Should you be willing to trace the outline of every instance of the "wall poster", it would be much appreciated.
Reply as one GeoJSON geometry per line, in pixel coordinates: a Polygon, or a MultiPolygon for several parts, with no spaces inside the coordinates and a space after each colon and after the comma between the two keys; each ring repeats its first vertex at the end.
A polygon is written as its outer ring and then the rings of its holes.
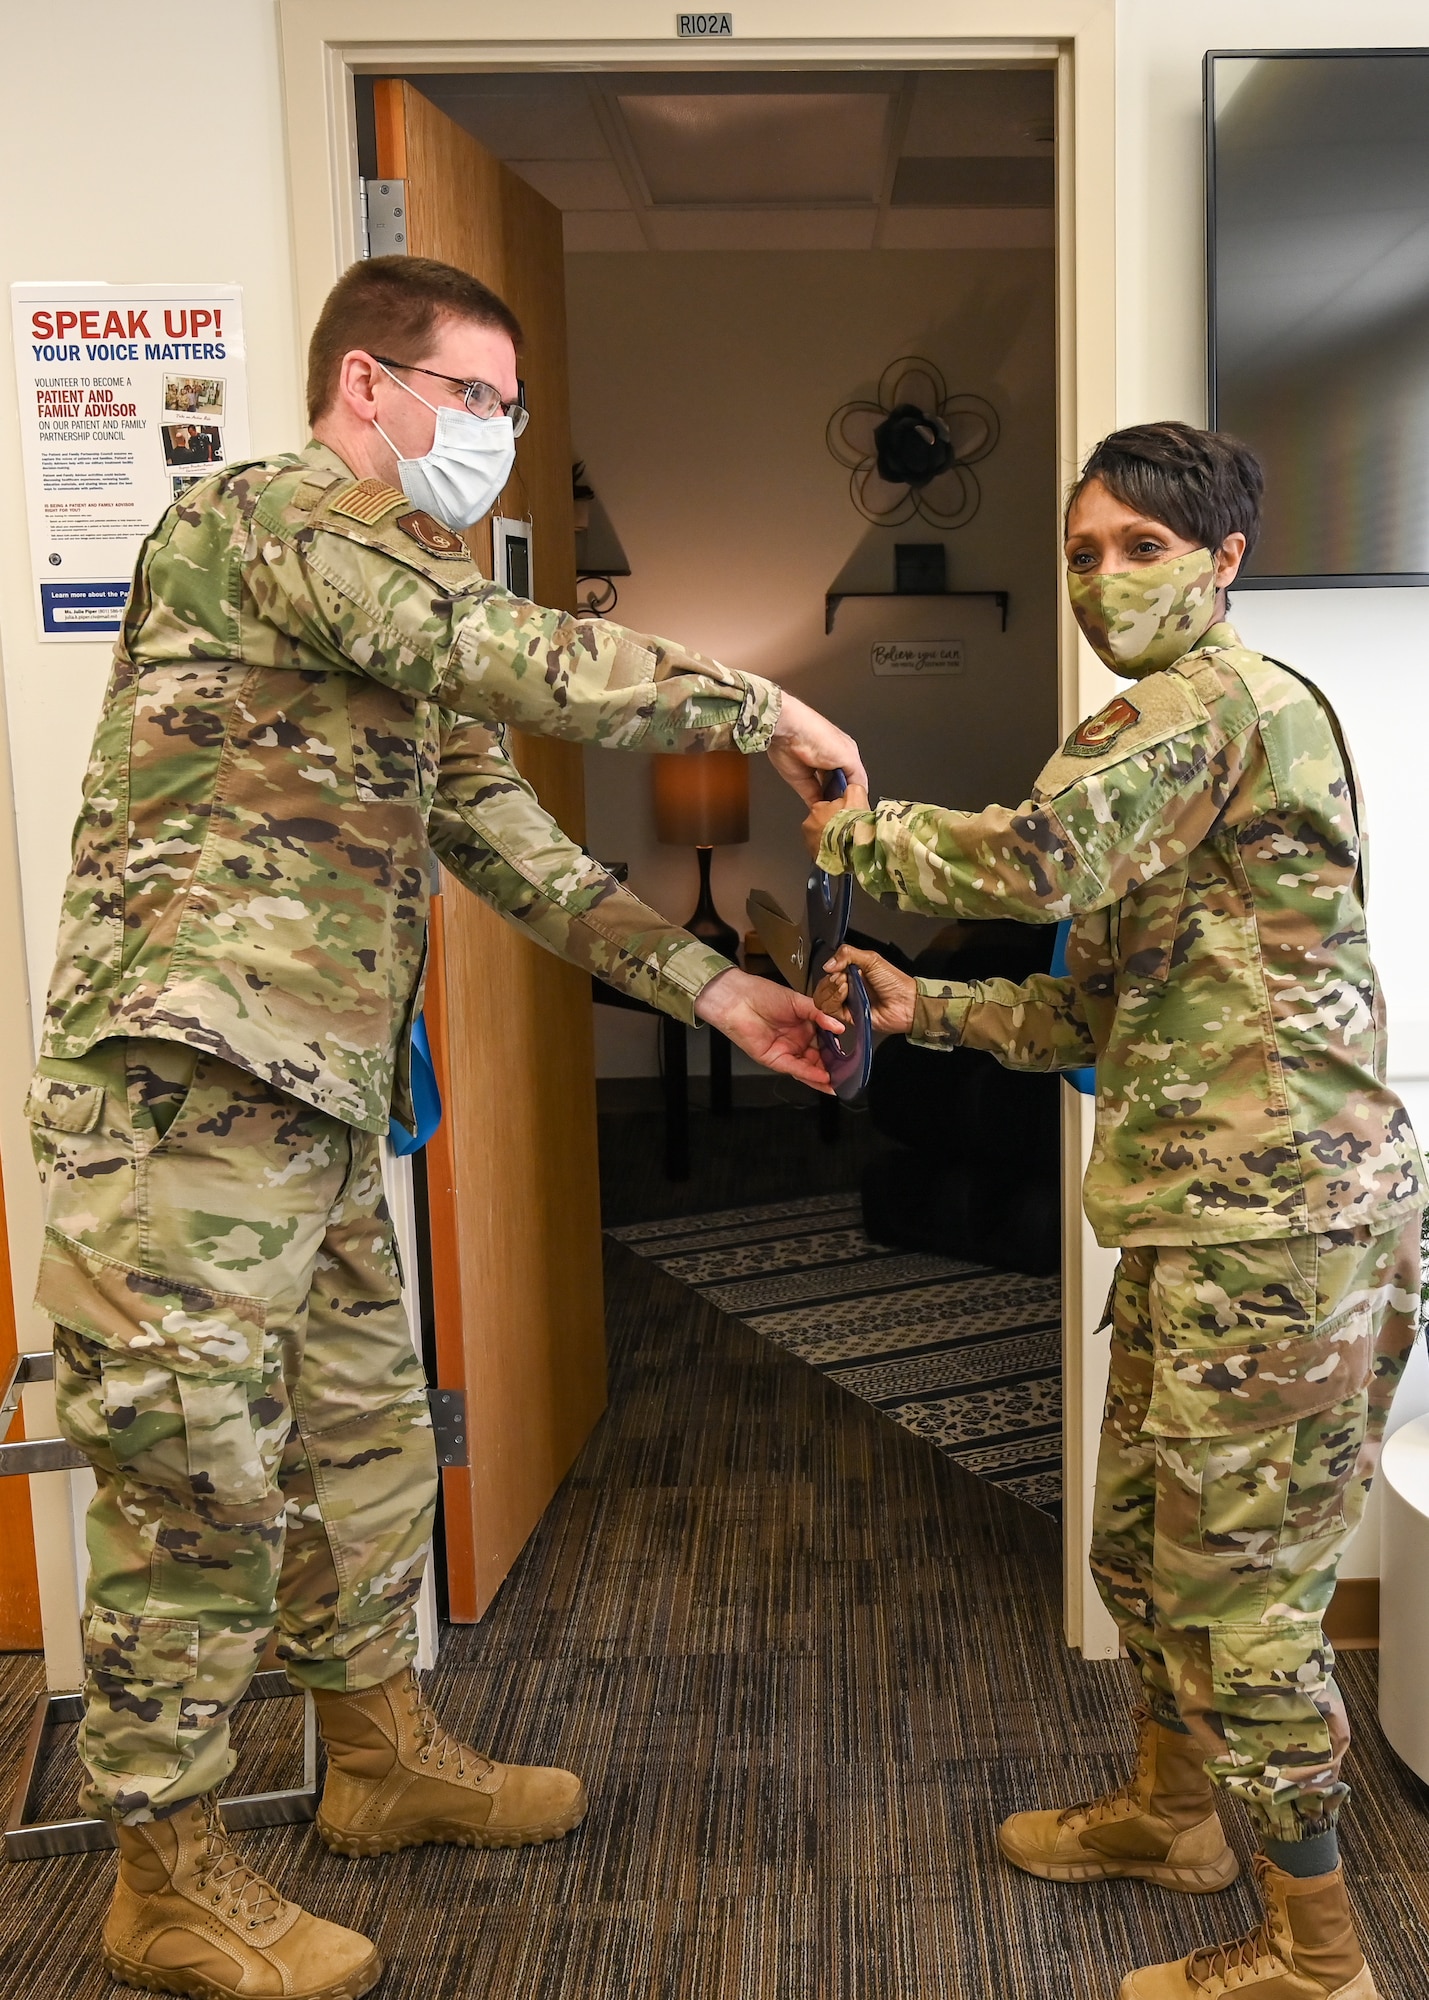
{"type": "Polygon", "coordinates": [[[117,634],[141,543],[173,501],[219,466],[250,456],[240,287],[232,285],[187,286],[20,282],[11,286],[32,573],[40,638],[91,641],[117,634]]]}

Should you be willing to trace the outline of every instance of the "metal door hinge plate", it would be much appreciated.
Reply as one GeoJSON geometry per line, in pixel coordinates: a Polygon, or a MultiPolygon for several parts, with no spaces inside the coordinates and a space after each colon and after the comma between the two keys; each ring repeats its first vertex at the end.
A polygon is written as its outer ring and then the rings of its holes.
{"type": "Polygon", "coordinates": [[[366,179],[362,184],[364,200],[368,256],[408,255],[408,237],[406,183],[401,180],[366,179]]]}
{"type": "Polygon", "coordinates": [[[466,1427],[466,1397],[463,1391],[431,1389],[429,1397],[438,1461],[442,1467],[466,1467],[469,1463],[466,1427]]]}

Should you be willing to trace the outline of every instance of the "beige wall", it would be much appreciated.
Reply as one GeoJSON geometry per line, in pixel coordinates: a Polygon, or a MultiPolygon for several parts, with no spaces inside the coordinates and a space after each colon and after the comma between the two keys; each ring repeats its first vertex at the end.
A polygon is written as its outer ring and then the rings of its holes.
{"type": "MultiPolygon", "coordinates": [[[[968,807],[1023,798],[1057,731],[1054,274],[1050,251],[741,252],[581,255],[567,258],[574,446],[621,536],[634,573],[620,584],[619,618],[783,682],[856,734],[878,792],[968,807]],[[917,519],[897,529],[871,527],[850,504],[847,472],[830,457],[823,434],[831,412],[852,397],[872,397],[882,368],[903,353],[923,354],[943,369],[951,389],[972,389],[992,401],[1003,425],[998,447],[976,468],[984,498],[973,522],[944,536],[917,519]],[[826,638],[823,595],[836,576],[891,588],[894,542],[942,540],[954,585],[1011,592],[1008,632],[992,603],[847,602],[826,638]],[[874,677],[869,664],[874,639],[953,637],[964,642],[964,675],[923,681],[874,677]]],[[[694,902],[694,856],[655,843],[648,774],[623,757],[587,752],[588,831],[593,852],[630,863],[632,887],[677,920],[694,902]]],[[[748,887],[769,887],[792,913],[801,907],[804,872],[797,800],[760,762],[751,771],[751,842],[715,856],[716,900],[741,930],[748,887]]],[[[652,1024],[614,1010],[597,1010],[602,1074],[654,1072],[652,1024]]],[[[860,896],[854,923],[917,948],[938,926],[884,911],[860,896]]]]}

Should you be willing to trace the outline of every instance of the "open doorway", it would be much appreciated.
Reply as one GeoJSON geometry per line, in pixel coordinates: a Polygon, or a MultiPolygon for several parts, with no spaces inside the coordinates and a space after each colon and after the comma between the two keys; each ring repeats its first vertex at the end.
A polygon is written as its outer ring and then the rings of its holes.
{"type": "MultiPolygon", "coordinates": [[[[880,794],[970,808],[1024,798],[1058,731],[1057,411],[1054,68],[1033,63],[919,71],[480,73],[411,76],[406,82],[561,213],[582,603],[789,685],[856,734],[880,794]],[[956,466],[929,489],[878,479],[869,453],[874,425],[908,400],[949,423],[956,466]]],[[[1020,1498],[1053,1511],[1060,1503],[1059,1085],[1049,1077],[945,1088],[991,1058],[887,1052],[880,1103],[830,1119],[811,1096],[736,1064],[731,1114],[718,1113],[706,1034],[678,1038],[691,1072],[687,1174],[671,1177],[666,1146],[672,1036],[647,1011],[595,1008],[606,1221],[626,1231],[711,1212],[806,1205],[782,1237],[754,1218],[775,1260],[813,1270],[829,1322],[830,1262],[847,1262],[847,1300],[896,1288],[901,1297],[863,1348],[841,1341],[842,1378],[1020,1498]],[[859,1224],[877,1214],[881,1244],[871,1260],[859,1224]]],[[[695,854],[661,841],[648,769],[598,753],[586,756],[586,846],[672,919],[696,902],[695,854]]],[[[801,908],[805,870],[793,797],[756,761],[745,838],[714,853],[715,902],[742,935],[751,887],[801,908]]],[[[886,911],[859,896],[853,923],[865,938],[940,976],[1022,975],[1046,967],[1049,933],[1011,940],[886,911]]],[[[694,1245],[678,1228],[643,1244],[673,1270],[694,1245]]],[[[760,1279],[737,1229],[729,1252],[760,1279]]]]}

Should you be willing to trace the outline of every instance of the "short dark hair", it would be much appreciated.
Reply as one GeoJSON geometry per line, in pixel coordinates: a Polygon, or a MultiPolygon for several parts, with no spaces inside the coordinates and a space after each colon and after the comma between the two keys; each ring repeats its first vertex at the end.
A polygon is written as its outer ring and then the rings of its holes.
{"type": "Polygon", "coordinates": [[[333,402],[343,355],[357,349],[417,365],[431,354],[436,327],[443,318],[461,319],[504,331],[518,347],[523,337],[519,320],[503,299],[466,271],[432,259],[386,255],[354,263],[335,284],[324,304],[309,345],[307,387],[309,423],[316,423],[333,402]]]}
{"type": "Polygon", "coordinates": [[[1245,534],[1247,556],[1254,547],[1260,531],[1264,477],[1259,460],[1247,445],[1227,432],[1202,430],[1174,420],[1129,427],[1111,434],[1094,447],[1068,496],[1063,530],[1075,500],[1089,482],[1098,479],[1116,499],[1215,553],[1231,531],[1245,534]]]}

